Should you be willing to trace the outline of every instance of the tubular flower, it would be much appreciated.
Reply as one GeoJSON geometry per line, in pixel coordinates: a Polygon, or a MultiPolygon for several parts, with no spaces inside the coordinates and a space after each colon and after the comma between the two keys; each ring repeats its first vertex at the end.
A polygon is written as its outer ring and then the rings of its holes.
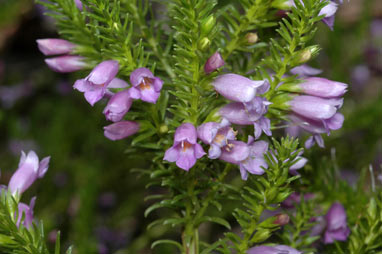
{"type": "Polygon", "coordinates": [[[336,240],[339,241],[346,241],[350,233],[350,230],[347,225],[347,218],[346,213],[344,208],[340,203],[336,202],[330,208],[325,217],[327,227],[324,236],[324,242],[325,244],[332,243],[336,240]]]}
{"type": "Polygon", "coordinates": [[[322,20],[332,31],[333,29],[333,27],[335,18],[335,14],[338,8],[338,4],[333,1],[330,1],[326,6],[322,8],[319,14],[319,16],[323,15],[325,16],[322,20]]]}
{"type": "Polygon", "coordinates": [[[219,52],[215,52],[207,61],[204,67],[204,70],[206,74],[208,74],[214,71],[223,66],[224,66],[225,63],[222,57],[219,52]]]}
{"type": "Polygon", "coordinates": [[[97,65],[87,77],[83,79],[77,80],[74,85],[74,88],[84,93],[86,100],[93,106],[97,102],[103,98],[106,92],[109,85],[115,77],[118,72],[119,66],[118,62],[113,60],[107,60],[109,61],[104,61],[97,65]]]}
{"type": "Polygon", "coordinates": [[[55,55],[67,54],[71,53],[74,48],[75,48],[75,44],[72,43],[66,40],[60,39],[38,39],[37,42],[39,50],[46,56],[55,55]]]}
{"type": "Polygon", "coordinates": [[[313,134],[313,136],[308,139],[305,144],[305,147],[308,148],[312,147],[316,142],[320,147],[324,147],[324,142],[320,134],[325,133],[329,135],[331,130],[336,130],[341,128],[344,120],[344,116],[340,113],[337,113],[331,117],[331,118],[319,121],[310,119],[299,115],[295,114],[289,116],[290,120],[294,123],[305,130],[313,134]]]}
{"type": "Polygon", "coordinates": [[[301,77],[307,77],[317,75],[323,72],[322,71],[322,70],[314,68],[311,67],[305,64],[298,66],[291,69],[290,72],[291,74],[300,76],[301,77]]]}
{"type": "Polygon", "coordinates": [[[244,125],[254,125],[254,135],[257,140],[260,136],[263,131],[266,135],[271,136],[272,134],[271,129],[270,120],[263,116],[267,111],[269,103],[264,99],[260,97],[256,97],[252,102],[251,105],[246,108],[243,103],[234,102],[226,105],[219,110],[219,114],[225,119],[229,121],[229,122],[233,124],[244,125]]]}
{"type": "Polygon", "coordinates": [[[224,124],[220,124],[215,122],[208,122],[203,124],[197,128],[197,133],[200,140],[204,143],[211,145],[207,156],[211,159],[216,159],[220,157],[222,148],[227,145],[229,141],[236,139],[236,132],[229,126],[225,126],[224,124]]]}
{"type": "Polygon", "coordinates": [[[8,187],[12,194],[16,194],[17,193],[21,194],[32,185],[34,181],[38,178],[42,178],[48,170],[49,165],[50,157],[46,157],[39,162],[39,158],[34,151],[30,151],[27,155],[22,151],[22,152],[18,168],[11,178],[8,187]]]}
{"type": "Polygon", "coordinates": [[[343,96],[347,91],[347,84],[339,82],[329,80],[324,78],[314,77],[308,77],[304,78],[303,82],[297,84],[286,86],[282,88],[292,92],[303,93],[307,95],[310,95],[322,98],[338,98],[343,96]]]}
{"type": "Polygon", "coordinates": [[[20,202],[18,205],[18,216],[16,225],[19,227],[21,223],[21,220],[24,213],[24,220],[22,223],[24,227],[29,228],[32,226],[34,217],[33,216],[33,209],[35,205],[35,203],[36,197],[33,197],[30,202],[29,206],[25,204],[20,202]]]}
{"type": "Polygon", "coordinates": [[[299,254],[303,253],[295,249],[285,245],[277,245],[275,246],[260,246],[254,247],[248,250],[247,253],[248,254],[291,254],[299,254]]]}
{"type": "Polygon", "coordinates": [[[343,103],[343,99],[339,98],[329,99],[325,99],[313,96],[304,95],[300,95],[295,97],[289,102],[290,108],[293,112],[306,118],[318,121],[325,120],[332,118],[336,114],[337,110],[341,107],[343,103]]]}
{"type": "Polygon", "coordinates": [[[129,110],[132,104],[132,100],[130,96],[130,94],[128,90],[124,90],[113,95],[109,101],[103,112],[107,120],[111,121],[116,122],[120,121],[129,110]]]}
{"type": "Polygon", "coordinates": [[[114,141],[126,138],[138,132],[140,127],[138,123],[131,121],[120,121],[104,127],[104,135],[109,139],[114,141]]]}
{"type": "Polygon", "coordinates": [[[257,89],[262,90],[261,86],[268,84],[267,80],[254,81],[243,76],[235,74],[225,74],[220,76],[219,76],[214,80],[212,84],[217,92],[226,98],[233,101],[238,102],[247,103],[254,99],[257,93],[257,89]]]}
{"type": "Polygon", "coordinates": [[[264,154],[268,151],[268,143],[264,141],[259,141],[255,142],[253,137],[249,136],[248,141],[249,154],[248,157],[244,160],[240,162],[240,169],[241,175],[243,180],[247,180],[248,176],[248,172],[252,174],[258,175],[262,175],[264,172],[264,168],[267,170],[268,166],[264,158],[264,154]]]}
{"type": "Polygon", "coordinates": [[[168,149],[165,153],[164,160],[171,162],[176,162],[176,165],[184,170],[188,171],[192,167],[193,167],[196,162],[196,160],[202,157],[206,154],[203,149],[201,145],[197,143],[197,131],[195,127],[190,123],[184,123],[179,126],[176,130],[174,137],[174,141],[173,146],[168,149]]]}
{"type": "Polygon", "coordinates": [[[80,56],[58,56],[60,57],[55,57],[47,59],[45,59],[45,61],[49,68],[53,70],[54,71],[62,73],[68,73],[77,71],[82,69],[87,66],[86,65],[83,60],[84,60],[84,58],[80,56]]]}
{"type": "Polygon", "coordinates": [[[161,90],[163,85],[163,81],[159,78],[154,76],[150,70],[146,68],[138,68],[131,73],[130,77],[130,81],[133,87],[129,89],[130,94],[131,98],[136,99],[140,99],[147,102],[155,104],[160,95],[161,90]]]}

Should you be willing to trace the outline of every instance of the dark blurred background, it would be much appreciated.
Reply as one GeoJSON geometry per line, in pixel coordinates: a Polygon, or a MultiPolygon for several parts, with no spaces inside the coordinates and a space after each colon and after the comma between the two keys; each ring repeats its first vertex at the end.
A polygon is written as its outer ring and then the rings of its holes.
{"type": "MultiPolygon", "coordinates": [[[[150,220],[143,217],[144,208],[148,205],[144,200],[146,180],[129,171],[134,167],[145,166],[143,161],[123,152],[127,147],[125,141],[112,142],[104,138],[102,127],[107,124],[102,114],[103,104],[99,103],[93,108],[84,100],[82,94],[74,91],[71,86],[76,78],[83,77],[87,73],[58,74],[48,69],[44,62],[44,56],[37,50],[36,39],[58,37],[52,19],[43,15],[43,8],[28,0],[0,1],[0,159],[1,175],[0,184],[6,184],[17,166],[21,151],[35,150],[40,157],[52,156],[50,167],[44,179],[38,181],[22,198],[26,204],[32,196],[37,196],[35,214],[39,219],[43,219],[48,242],[54,243],[56,230],[60,229],[64,245],[74,244],[76,253],[172,253],[163,247],[151,251],[150,242],[165,232],[164,228],[158,227],[148,232],[146,227],[150,220]]],[[[344,171],[345,177],[353,176],[370,163],[374,166],[376,176],[382,179],[382,0],[352,0],[340,7],[333,32],[321,24],[316,39],[322,48],[320,56],[311,63],[314,67],[323,69],[323,77],[350,84],[342,111],[346,118],[343,130],[335,131],[326,141],[326,147],[335,147],[339,165],[344,171]]]]}

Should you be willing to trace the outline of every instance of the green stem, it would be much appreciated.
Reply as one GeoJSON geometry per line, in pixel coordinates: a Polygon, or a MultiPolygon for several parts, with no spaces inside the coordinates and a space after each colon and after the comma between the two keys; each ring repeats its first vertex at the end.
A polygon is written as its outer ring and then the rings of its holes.
{"type": "MultiPolygon", "coordinates": [[[[201,218],[204,214],[209,205],[211,200],[214,199],[216,194],[219,189],[217,184],[213,186],[211,190],[203,201],[199,210],[196,216],[195,215],[195,220],[197,220],[201,218]]],[[[223,182],[223,181],[226,176],[230,171],[233,167],[233,165],[231,164],[227,164],[224,170],[220,176],[218,177],[217,182],[223,182]]]]}
{"type": "Polygon", "coordinates": [[[133,11],[134,18],[141,29],[142,37],[146,39],[150,46],[154,54],[161,63],[164,69],[170,77],[173,80],[176,76],[172,68],[167,61],[167,57],[163,56],[163,51],[148,27],[145,22],[145,18],[140,14],[142,14],[137,8],[135,3],[131,3],[131,7],[133,11]]]}
{"type": "MultiPolygon", "coordinates": [[[[257,227],[259,219],[259,217],[255,217],[257,218],[252,218],[250,225],[250,226],[246,231],[244,234],[244,237],[240,245],[239,246],[239,253],[237,254],[246,254],[250,246],[251,248],[252,243],[251,238],[257,227]]],[[[264,206],[262,204],[261,207],[259,210],[259,215],[261,215],[264,210],[264,206]]]]}

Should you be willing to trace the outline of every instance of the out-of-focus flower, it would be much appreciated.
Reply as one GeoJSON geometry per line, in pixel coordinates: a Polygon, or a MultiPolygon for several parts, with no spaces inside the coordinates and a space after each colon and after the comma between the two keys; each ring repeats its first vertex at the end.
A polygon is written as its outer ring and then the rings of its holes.
{"type": "Polygon", "coordinates": [[[30,96],[33,92],[34,88],[33,89],[33,84],[29,81],[25,81],[24,83],[16,85],[8,86],[0,86],[0,100],[3,107],[8,108],[12,108],[17,101],[24,97],[30,96]]]}
{"type": "Polygon", "coordinates": [[[288,214],[282,213],[284,214],[279,214],[275,216],[275,221],[272,223],[280,226],[282,226],[288,224],[290,220],[290,216],[289,218],[288,214]]]}
{"type": "Polygon", "coordinates": [[[291,247],[285,245],[267,246],[261,245],[263,246],[257,246],[252,248],[247,251],[247,254],[290,254],[299,254],[303,253],[291,247]]]}
{"type": "Polygon", "coordinates": [[[87,77],[83,79],[77,80],[74,85],[74,88],[84,93],[86,100],[93,106],[97,102],[102,99],[106,92],[108,86],[112,81],[118,73],[119,65],[117,61],[111,60],[107,60],[109,61],[104,61],[97,65],[87,77]]]}
{"type": "Polygon", "coordinates": [[[217,92],[223,96],[228,99],[236,102],[240,102],[244,103],[252,101],[255,97],[258,89],[262,89],[261,87],[267,84],[266,80],[255,81],[247,78],[243,76],[235,74],[225,74],[220,76],[219,76],[214,80],[212,84],[217,92]]]}
{"type": "Polygon", "coordinates": [[[222,148],[227,145],[229,141],[236,139],[236,134],[234,130],[229,126],[222,124],[214,122],[208,122],[203,124],[197,128],[197,133],[200,140],[204,143],[211,145],[207,156],[211,159],[216,159],[220,157],[222,148]]]}
{"type": "Polygon", "coordinates": [[[165,153],[164,160],[171,162],[175,162],[178,167],[183,169],[187,171],[196,163],[196,160],[204,156],[205,153],[201,145],[197,143],[197,131],[195,127],[190,123],[184,123],[179,126],[176,130],[174,137],[174,141],[173,146],[168,149],[165,153]]]}
{"type": "Polygon", "coordinates": [[[154,76],[150,70],[146,68],[138,68],[131,73],[130,77],[130,81],[133,87],[129,89],[130,94],[131,98],[136,99],[140,99],[146,102],[153,103],[155,104],[160,95],[161,90],[163,85],[163,81],[159,78],[154,76]]]}
{"type": "Polygon", "coordinates": [[[49,165],[50,157],[46,157],[39,162],[39,158],[34,151],[30,151],[27,155],[22,151],[22,152],[18,168],[11,178],[8,187],[12,194],[17,194],[15,193],[21,194],[32,185],[34,181],[38,178],[42,178],[48,170],[49,165]]]}
{"type": "Polygon", "coordinates": [[[326,230],[324,236],[324,243],[326,244],[333,243],[335,240],[340,241],[346,241],[350,233],[350,230],[347,225],[347,218],[346,213],[344,208],[341,203],[336,202],[331,206],[329,210],[325,216],[326,223],[327,225],[326,230]]]}
{"type": "Polygon", "coordinates": [[[297,75],[301,77],[305,77],[314,76],[319,74],[322,73],[322,70],[311,67],[305,64],[298,66],[291,69],[290,72],[291,73],[294,75],[297,75]]]}
{"type": "Polygon", "coordinates": [[[219,52],[215,52],[207,61],[204,67],[204,70],[206,74],[208,74],[214,71],[223,66],[224,66],[225,63],[222,57],[219,52]]]}
{"type": "Polygon", "coordinates": [[[75,2],[76,7],[80,10],[82,11],[83,9],[83,5],[81,1],[82,0],[74,0],[75,2]]]}
{"type": "Polygon", "coordinates": [[[137,122],[129,121],[120,121],[122,122],[117,122],[110,125],[104,127],[104,135],[109,139],[114,141],[126,138],[138,132],[140,127],[138,123],[137,122]]]}
{"type": "Polygon", "coordinates": [[[356,65],[352,71],[351,76],[351,80],[353,85],[352,88],[361,89],[367,84],[370,79],[371,75],[371,74],[370,70],[367,65],[356,65]]]}
{"type": "Polygon", "coordinates": [[[19,227],[21,223],[21,220],[24,213],[24,219],[22,223],[24,227],[29,228],[32,226],[34,217],[33,216],[33,210],[35,203],[36,197],[33,197],[30,202],[29,206],[25,204],[20,202],[18,205],[18,216],[16,225],[19,227]]]}
{"type": "Polygon", "coordinates": [[[117,93],[112,96],[108,103],[103,112],[107,120],[111,121],[116,122],[120,121],[129,110],[132,104],[132,100],[130,96],[130,94],[128,90],[124,90],[117,93]]]}
{"type": "Polygon", "coordinates": [[[51,39],[38,39],[37,42],[39,50],[45,55],[48,56],[53,55],[57,55],[68,54],[72,52],[76,45],[66,40],[60,39],[55,39],[49,38],[51,39]]]}
{"type": "Polygon", "coordinates": [[[290,194],[287,199],[284,200],[281,204],[282,207],[288,209],[294,208],[295,206],[301,202],[301,198],[302,194],[305,201],[313,199],[316,196],[312,193],[307,193],[303,195],[304,194],[293,192],[295,193],[290,194]]]}
{"type": "Polygon", "coordinates": [[[84,62],[84,58],[80,56],[58,56],[60,57],[56,57],[45,59],[45,61],[49,68],[56,72],[65,73],[74,72],[82,69],[86,67],[86,63],[84,62]]]}

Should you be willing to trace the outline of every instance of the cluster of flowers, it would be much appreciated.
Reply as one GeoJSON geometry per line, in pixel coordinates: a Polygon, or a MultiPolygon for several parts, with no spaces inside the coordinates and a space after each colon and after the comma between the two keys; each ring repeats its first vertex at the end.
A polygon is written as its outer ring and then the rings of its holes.
{"type": "MultiPolygon", "coordinates": [[[[107,120],[114,122],[114,123],[103,128],[105,136],[111,140],[117,140],[125,138],[138,132],[139,128],[139,124],[133,121],[123,121],[122,119],[129,110],[134,99],[138,99],[150,103],[156,103],[163,85],[163,81],[159,78],[154,76],[152,72],[146,68],[139,68],[133,71],[130,76],[130,81],[132,85],[130,88],[127,82],[116,77],[119,69],[118,61],[110,60],[102,62],[95,67],[86,78],[78,80],[74,83],[74,88],[84,93],[85,98],[92,106],[103,98],[108,96],[109,100],[103,112],[107,120]],[[116,93],[112,93],[112,89],[121,90],[116,93]]],[[[72,52],[75,47],[75,45],[65,40],[57,39],[43,39],[37,41],[39,48],[45,55],[64,54],[72,52]]],[[[51,62],[50,59],[46,60],[49,67],[56,71],[65,72],[72,72],[84,68],[84,64],[79,65],[71,58],[75,56],[64,56],[53,59],[51,62]],[[81,68],[74,68],[77,66],[81,66],[81,68]]],[[[81,64],[83,59],[80,59],[81,64]]]]}
{"type": "Polygon", "coordinates": [[[310,75],[316,75],[322,71],[304,65],[291,70],[292,74],[297,74],[302,80],[302,82],[298,84],[284,84],[279,89],[299,94],[301,95],[290,95],[291,99],[282,106],[281,108],[290,110],[289,119],[296,125],[312,134],[312,135],[305,143],[306,148],[310,148],[316,142],[320,147],[324,147],[324,142],[320,134],[327,133],[329,136],[331,130],[336,130],[341,128],[345,117],[337,111],[342,107],[343,101],[342,97],[347,91],[347,84],[317,77],[310,77],[310,75]]]}
{"type": "MultiPolygon", "coordinates": [[[[10,191],[13,196],[18,200],[21,194],[25,192],[38,178],[42,178],[48,170],[50,159],[50,157],[46,157],[40,161],[38,157],[34,151],[30,151],[27,155],[23,152],[22,152],[18,168],[11,178],[9,182],[8,186],[0,186],[0,193],[10,191]]],[[[29,206],[23,202],[18,203],[18,209],[17,226],[19,226],[24,215],[23,225],[28,228],[32,226],[33,220],[33,210],[35,203],[36,197],[33,197],[30,202],[29,206]]]]}

